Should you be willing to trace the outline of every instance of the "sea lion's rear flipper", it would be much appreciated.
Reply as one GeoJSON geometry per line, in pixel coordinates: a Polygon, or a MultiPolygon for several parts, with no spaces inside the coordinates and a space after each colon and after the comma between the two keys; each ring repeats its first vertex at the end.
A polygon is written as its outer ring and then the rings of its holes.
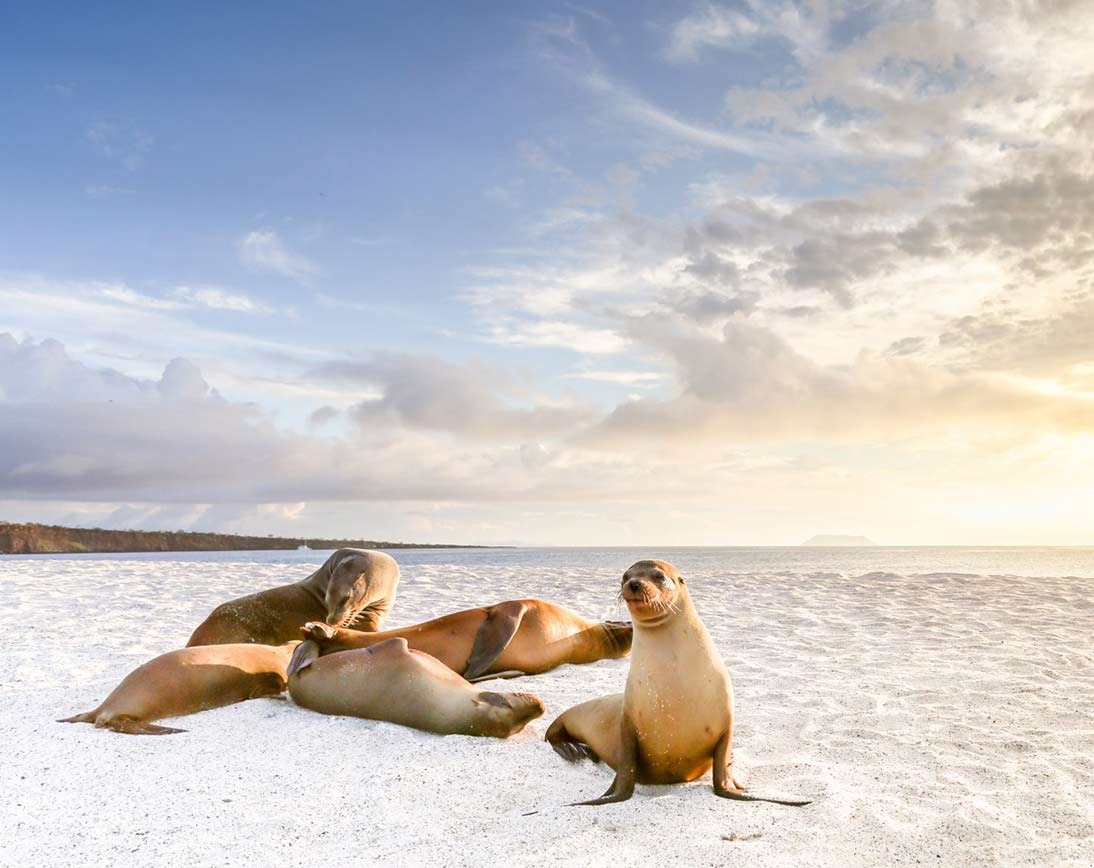
{"type": "Polygon", "coordinates": [[[287,668],[287,677],[291,677],[309,666],[321,656],[319,646],[315,641],[309,640],[298,645],[294,651],[287,668]]]}
{"type": "Polygon", "coordinates": [[[505,670],[505,671],[464,679],[472,683],[476,683],[496,679],[508,679],[526,676],[528,674],[521,670],[505,670]]]}
{"type": "Polygon", "coordinates": [[[510,601],[492,607],[476,634],[470,656],[462,674],[469,681],[483,675],[505,649],[514,637],[527,610],[526,604],[519,601],[510,601]]]}
{"type": "Polygon", "coordinates": [[[632,797],[638,777],[638,746],[637,733],[633,724],[624,712],[620,734],[620,755],[616,773],[611,786],[601,797],[573,804],[573,806],[596,806],[626,801],[632,797]]]}
{"type": "Polygon", "coordinates": [[[75,715],[71,717],[57,720],[57,722],[74,723],[95,723],[99,709],[95,709],[91,711],[75,715]]]}
{"type": "Polygon", "coordinates": [[[548,729],[545,735],[545,739],[559,755],[568,761],[576,763],[582,759],[589,759],[595,763],[600,763],[600,758],[590,746],[574,737],[565,727],[560,718],[554,721],[548,729]]]}
{"type": "Polygon", "coordinates": [[[164,735],[182,733],[187,730],[162,726],[132,719],[120,718],[105,724],[106,727],[120,733],[139,735],[164,735]]]}
{"type": "Polygon", "coordinates": [[[714,788],[715,795],[724,798],[734,800],[752,802],[765,802],[788,806],[805,806],[811,804],[811,801],[801,800],[785,800],[759,797],[746,794],[736,789],[732,789],[724,787],[720,787],[716,785],[714,788]]]}

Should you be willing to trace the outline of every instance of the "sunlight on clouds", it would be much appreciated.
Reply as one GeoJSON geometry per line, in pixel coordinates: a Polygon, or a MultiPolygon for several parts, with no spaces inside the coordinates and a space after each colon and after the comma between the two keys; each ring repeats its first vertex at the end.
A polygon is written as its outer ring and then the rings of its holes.
{"type": "MultiPolygon", "coordinates": [[[[529,35],[506,55],[523,114],[499,115],[473,154],[421,135],[400,175],[375,155],[420,128],[368,128],[377,145],[341,162],[325,138],[323,175],[294,214],[264,203],[216,229],[201,225],[202,267],[141,277],[125,263],[100,270],[112,280],[68,281],[0,274],[0,332],[0,374],[0,497],[120,522],[253,529],[347,528],[356,513],[392,528],[470,541],[788,543],[817,533],[817,515],[888,542],[1077,541],[1090,532],[1088,491],[1094,483],[1094,91],[1092,4],[744,1],[660,7],[638,22],[564,7],[504,21],[529,35]],[[280,295],[304,285],[315,304],[292,316],[280,295]]],[[[136,125],[83,118],[78,146],[96,166],[75,187],[82,208],[139,207],[142,196],[117,197],[154,144],[136,125]]]]}

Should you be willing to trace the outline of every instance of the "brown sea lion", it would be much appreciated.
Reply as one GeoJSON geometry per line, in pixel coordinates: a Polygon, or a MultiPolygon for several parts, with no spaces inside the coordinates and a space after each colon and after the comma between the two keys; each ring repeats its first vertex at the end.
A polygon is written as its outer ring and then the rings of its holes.
{"type": "Polygon", "coordinates": [[[606,762],[617,774],[603,797],[578,804],[597,805],[630,799],[636,783],[665,784],[695,780],[713,767],[714,793],[723,798],[798,806],[810,803],[747,796],[732,774],[733,696],[729,675],[693,605],[683,577],[673,565],[661,560],[642,560],[631,566],[623,576],[620,595],[630,610],[634,625],[632,659],[624,693],[593,700],[568,709],[547,728],[546,739],[560,755],[573,762],[583,757],[606,762]]]}
{"type": "Polygon", "coordinates": [[[308,621],[326,621],[343,626],[351,625],[362,631],[378,631],[393,604],[400,575],[398,565],[392,557],[380,551],[347,548],[335,551],[320,568],[303,580],[246,596],[221,604],[196,628],[186,645],[193,646],[247,642],[275,645],[300,638],[298,629],[308,621]]]}
{"type": "MultiPolygon", "coordinates": [[[[493,606],[461,611],[410,627],[373,633],[333,627],[323,623],[308,623],[303,629],[305,637],[315,642],[321,655],[352,649],[368,647],[391,638],[405,638],[412,649],[428,653],[471,682],[491,677],[539,674],[565,663],[581,664],[626,656],[630,650],[632,627],[626,623],[589,621],[562,607],[542,600],[527,599],[503,602],[493,606]]],[[[291,675],[295,670],[297,659],[305,652],[301,648],[288,668],[291,675]]]]}
{"type": "Polygon", "coordinates": [[[317,648],[311,641],[301,644],[300,666],[289,678],[289,693],[298,705],[327,714],[342,715],[385,721],[441,734],[459,734],[505,738],[520,731],[530,721],[542,715],[545,706],[537,696],[525,693],[497,693],[479,690],[432,656],[410,649],[404,638],[391,638],[368,648],[346,651],[319,657],[317,648]]]}
{"type": "Polygon", "coordinates": [[[123,733],[155,735],[179,733],[186,730],[156,725],[149,721],[181,716],[258,697],[278,695],[286,689],[286,669],[293,650],[299,643],[294,641],[276,647],[247,643],[189,647],[164,654],[142,665],[125,677],[101,704],[94,710],[65,719],[59,722],[78,723],[84,722],[123,733]]]}

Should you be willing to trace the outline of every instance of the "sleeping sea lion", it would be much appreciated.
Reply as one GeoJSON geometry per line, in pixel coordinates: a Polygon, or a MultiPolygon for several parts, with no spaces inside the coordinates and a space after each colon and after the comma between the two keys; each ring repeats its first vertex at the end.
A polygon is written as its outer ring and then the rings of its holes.
{"type": "MultiPolygon", "coordinates": [[[[538,674],[566,663],[583,664],[606,658],[624,657],[629,653],[632,633],[630,623],[588,621],[568,609],[542,600],[527,599],[503,602],[493,606],[461,611],[410,627],[373,633],[366,633],[313,622],[302,628],[305,637],[318,644],[321,655],[352,649],[368,647],[391,638],[405,638],[412,649],[429,654],[470,681],[494,677],[538,674]]],[[[293,674],[300,650],[288,671],[293,674]]]]}
{"type": "Polygon", "coordinates": [[[162,655],[142,665],[125,677],[101,704],[93,710],[59,721],[71,723],[92,723],[99,728],[108,728],[120,733],[156,735],[179,733],[186,730],[156,725],[150,721],[185,715],[250,699],[281,694],[286,688],[286,669],[293,650],[300,642],[294,641],[276,647],[249,643],[188,647],[162,655]]]}
{"type": "Polygon", "coordinates": [[[304,641],[297,670],[289,677],[289,692],[295,702],[304,707],[327,714],[350,716],[385,721],[441,734],[457,734],[505,738],[520,731],[530,721],[542,715],[544,706],[537,696],[525,693],[501,693],[479,690],[431,655],[409,649],[406,638],[391,638],[370,647],[340,652],[321,657],[314,643],[304,641]]]}

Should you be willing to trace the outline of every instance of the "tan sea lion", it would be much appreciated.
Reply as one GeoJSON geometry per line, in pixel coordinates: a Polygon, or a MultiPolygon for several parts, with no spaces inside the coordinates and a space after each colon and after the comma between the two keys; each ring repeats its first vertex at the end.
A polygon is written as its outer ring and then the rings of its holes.
{"type": "Polygon", "coordinates": [[[149,721],[180,716],[259,697],[278,695],[286,689],[286,669],[293,650],[299,643],[295,641],[277,647],[247,643],[189,647],[164,654],[142,665],[125,677],[101,704],[94,710],[65,719],[59,722],[78,723],[84,722],[123,733],[155,735],[179,733],[186,730],[155,725],[149,721]]]}
{"type": "Polygon", "coordinates": [[[520,731],[530,721],[542,715],[545,706],[537,696],[525,693],[497,693],[479,690],[432,656],[409,648],[405,638],[391,638],[371,647],[341,652],[320,657],[313,642],[303,642],[300,664],[289,680],[289,694],[298,705],[327,714],[342,715],[385,721],[441,734],[459,734],[505,738],[520,731]]]}
{"type": "Polygon", "coordinates": [[[617,774],[603,797],[578,804],[597,805],[630,799],[636,783],[665,784],[695,780],[713,767],[714,793],[723,798],[798,806],[810,803],[748,796],[732,776],[733,695],[729,675],[693,605],[683,577],[673,565],[661,560],[642,560],[631,566],[623,576],[620,595],[630,610],[634,625],[632,659],[624,693],[593,700],[568,709],[547,728],[546,739],[561,756],[574,762],[583,757],[606,762],[617,774]]]}
{"type": "Polygon", "coordinates": [[[380,551],[347,548],[335,551],[319,569],[303,580],[232,600],[217,607],[195,630],[186,645],[193,646],[247,642],[275,645],[300,638],[298,629],[308,621],[327,621],[342,626],[352,625],[362,631],[378,631],[393,604],[400,575],[398,565],[392,557],[380,551]]]}
{"type": "MultiPolygon", "coordinates": [[[[391,638],[405,638],[412,649],[428,653],[471,682],[489,677],[539,674],[566,663],[580,664],[626,656],[630,650],[632,627],[626,623],[589,621],[563,607],[542,600],[526,599],[502,602],[493,606],[461,611],[410,627],[373,633],[366,633],[313,622],[303,628],[304,636],[317,644],[321,655],[371,646],[391,638]]],[[[297,659],[305,652],[301,647],[289,668],[290,675],[294,672],[297,659]]]]}

